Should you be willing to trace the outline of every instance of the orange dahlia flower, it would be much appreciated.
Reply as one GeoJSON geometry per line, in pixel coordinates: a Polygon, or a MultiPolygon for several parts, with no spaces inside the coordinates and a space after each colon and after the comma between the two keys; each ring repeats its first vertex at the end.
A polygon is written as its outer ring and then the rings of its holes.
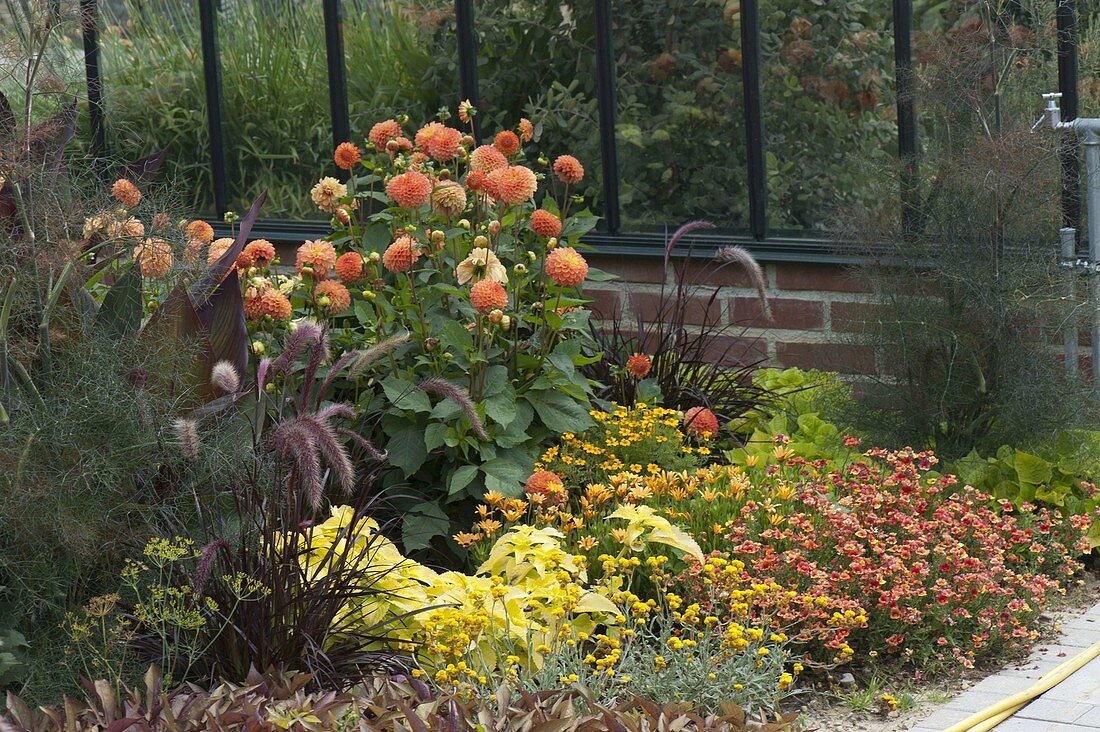
{"type": "Polygon", "coordinates": [[[367,139],[372,143],[380,150],[386,148],[388,142],[393,139],[400,137],[402,132],[400,124],[393,119],[387,119],[372,126],[367,139]]]}
{"type": "Polygon", "coordinates": [[[277,289],[269,286],[250,296],[246,296],[243,305],[245,317],[251,321],[259,321],[266,317],[279,321],[289,320],[293,314],[293,308],[289,299],[277,289]]]}
{"type": "Polygon", "coordinates": [[[335,265],[337,257],[335,249],[331,243],[323,240],[305,241],[298,249],[296,256],[296,270],[299,275],[303,275],[305,266],[312,268],[309,276],[319,279],[325,278],[335,265]]]}
{"type": "Polygon", "coordinates": [[[494,139],[494,145],[502,153],[506,156],[510,156],[516,153],[520,147],[520,139],[515,133],[509,130],[498,132],[494,139]]]}
{"type": "Polygon", "coordinates": [[[508,163],[507,159],[501,151],[492,145],[481,145],[473,150],[470,155],[469,162],[471,171],[476,171],[484,173],[488,173],[494,170],[507,167],[508,163]]]}
{"type": "Polygon", "coordinates": [[[338,314],[346,310],[351,305],[351,297],[347,288],[341,283],[335,280],[330,279],[322,281],[316,285],[313,294],[315,300],[321,309],[332,315],[338,314]]]}
{"type": "Polygon", "coordinates": [[[274,260],[276,256],[274,245],[269,241],[265,239],[258,239],[248,243],[244,248],[241,255],[238,259],[238,266],[244,261],[244,268],[255,266],[260,267],[265,267],[271,264],[274,260]]]}
{"type": "Polygon", "coordinates": [[[507,307],[508,299],[507,292],[501,284],[489,279],[484,279],[475,283],[471,288],[470,298],[472,306],[480,313],[486,313],[494,309],[507,307]]]}
{"type": "Polygon", "coordinates": [[[548,238],[557,236],[561,233],[562,227],[562,223],[558,216],[544,209],[537,209],[532,214],[530,220],[530,227],[535,233],[548,238]]]}
{"type": "Polygon", "coordinates": [[[537,178],[531,170],[523,166],[509,166],[491,172],[487,175],[485,183],[485,191],[493,198],[508,204],[515,205],[521,204],[531,199],[537,189],[537,178]]]}
{"type": "Polygon", "coordinates": [[[347,186],[334,177],[324,177],[311,189],[311,199],[319,209],[327,213],[334,213],[339,204],[339,200],[347,195],[347,186]]]}
{"type": "Polygon", "coordinates": [[[386,193],[402,208],[415,209],[429,202],[432,190],[431,180],[425,175],[417,171],[410,171],[393,177],[386,186],[386,193]]]}
{"type": "Polygon", "coordinates": [[[172,267],[173,261],[172,248],[164,239],[153,237],[145,240],[134,248],[133,257],[138,263],[143,276],[152,279],[159,279],[164,277],[172,267]]]}
{"type": "Polygon", "coordinates": [[[141,192],[132,182],[127,179],[122,178],[117,180],[112,187],[112,196],[124,206],[131,209],[140,203],[142,196],[141,192]]]}
{"type": "Polygon", "coordinates": [[[436,213],[450,217],[456,216],[465,210],[467,203],[467,198],[464,188],[452,181],[443,181],[433,189],[431,196],[431,207],[436,213]]]}
{"type": "Polygon", "coordinates": [[[567,184],[572,185],[579,183],[584,178],[584,168],[578,159],[570,155],[561,155],[553,162],[553,170],[556,176],[563,182],[567,184]]]}
{"type": "Polygon", "coordinates": [[[362,278],[363,270],[363,258],[358,252],[347,252],[339,257],[336,261],[334,267],[336,276],[342,281],[349,284],[357,281],[362,278]]]}
{"type": "Polygon", "coordinates": [[[648,356],[640,353],[635,353],[630,356],[627,361],[626,367],[629,373],[637,379],[643,379],[652,371],[652,362],[648,356]]]}
{"type": "Polygon", "coordinates": [[[410,270],[421,255],[414,240],[407,236],[401,236],[390,245],[383,254],[382,261],[384,268],[388,271],[395,273],[402,273],[410,270]]]}
{"type": "Polygon", "coordinates": [[[520,139],[524,142],[529,142],[533,139],[534,133],[534,128],[532,122],[526,118],[521,118],[518,124],[518,130],[520,139]]]}
{"type": "Polygon", "coordinates": [[[525,493],[536,502],[545,505],[561,505],[567,498],[567,493],[562,478],[553,472],[543,470],[535,473],[529,477],[525,484],[525,493]]]}
{"type": "Polygon", "coordinates": [[[207,244],[213,241],[215,237],[215,232],[210,224],[201,220],[194,220],[188,224],[185,230],[185,236],[188,240],[207,244]]]}
{"type": "Polygon", "coordinates": [[[711,410],[701,406],[688,409],[684,414],[683,425],[686,432],[690,435],[699,439],[708,440],[717,435],[719,427],[717,418],[711,410]]]}
{"type": "Polygon", "coordinates": [[[561,286],[576,286],[581,284],[587,276],[589,267],[583,256],[571,247],[561,247],[551,251],[545,261],[545,271],[555,283],[561,286]]]}
{"type": "Polygon", "coordinates": [[[421,128],[415,136],[416,145],[433,159],[439,162],[447,162],[457,157],[461,148],[462,132],[456,129],[448,127],[438,122],[432,122],[421,128]]]}
{"type": "Polygon", "coordinates": [[[336,148],[334,154],[334,161],[339,168],[346,170],[350,170],[361,161],[362,157],[360,149],[354,144],[350,142],[342,142],[336,148]]]}

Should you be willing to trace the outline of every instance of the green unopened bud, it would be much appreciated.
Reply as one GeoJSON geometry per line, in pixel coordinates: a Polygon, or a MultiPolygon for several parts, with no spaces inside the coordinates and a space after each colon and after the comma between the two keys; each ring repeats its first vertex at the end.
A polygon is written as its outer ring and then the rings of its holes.
{"type": "Polygon", "coordinates": [[[469,220],[464,218],[464,219],[459,220],[458,225],[461,228],[468,231],[471,227],[471,224],[469,220]]]}
{"type": "Polygon", "coordinates": [[[225,223],[230,224],[234,223],[239,220],[239,215],[232,211],[227,211],[224,215],[223,219],[225,223]]]}
{"type": "Polygon", "coordinates": [[[404,229],[405,232],[411,234],[416,232],[417,228],[415,225],[410,223],[405,226],[404,229]]]}
{"type": "Polygon", "coordinates": [[[444,231],[440,230],[436,230],[431,233],[431,238],[433,242],[438,243],[445,241],[446,235],[444,231]]]}
{"type": "Polygon", "coordinates": [[[538,158],[538,163],[543,166],[548,166],[550,162],[549,158],[544,154],[540,154],[538,158]]]}
{"type": "Polygon", "coordinates": [[[370,301],[374,301],[378,295],[374,291],[370,290],[363,290],[362,294],[364,298],[370,301]]]}
{"type": "Polygon", "coordinates": [[[483,235],[479,235],[474,238],[473,243],[475,248],[483,248],[487,247],[489,242],[487,237],[483,235]]]}
{"type": "Polygon", "coordinates": [[[154,299],[150,299],[146,304],[146,309],[150,312],[156,311],[159,306],[158,302],[154,299]]]}
{"type": "Polygon", "coordinates": [[[265,385],[264,389],[266,393],[271,394],[275,392],[275,383],[269,382],[265,385]]]}
{"type": "Polygon", "coordinates": [[[526,273],[527,269],[526,265],[521,262],[514,265],[513,270],[518,275],[522,275],[526,273]]]}
{"type": "Polygon", "coordinates": [[[326,295],[323,295],[318,298],[317,303],[320,307],[325,308],[329,307],[331,305],[331,301],[330,297],[326,295]]]}
{"type": "Polygon", "coordinates": [[[535,262],[537,259],[537,255],[534,251],[528,250],[526,254],[527,259],[531,262],[535,262]]]}
{"type": "Polygon", "coordinates": [[[263,342],[258,340],[254,340],[251,345],[251,350],[253,354],[258,356],[263,354],[265,352],[266,348],[263,342]]]}
{"type": "Polygon", "coordinates": [[[378,263],[381,259],[381,255],[375,251],[371,251],[368,256],[368,260],[373,263],[378,263]]]}
{"type": "Polygon", "coordinates": [[[499,325],[504,329],[508,329],[511,324],[511,319],[509,315],[504,315],[501,319],[499,325]]]}
{"type": "Polygon", "coordinates": [[[408,114],[402,114],[397,117],[397,120],[400,125],[404,125],[408,124],[410,119],[408,114]]]}

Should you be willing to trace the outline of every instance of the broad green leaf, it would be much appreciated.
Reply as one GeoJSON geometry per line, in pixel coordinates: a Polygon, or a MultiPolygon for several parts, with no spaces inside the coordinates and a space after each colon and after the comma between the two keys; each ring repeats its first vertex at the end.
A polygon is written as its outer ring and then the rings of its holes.
{"type": "Polygon", "coordinates": [[[407,478],[418,470],[426,460],[427,452],[423,431],[419,426],[412,424],[403,428],[390,437],[385,446],[389,456],[389,462],[403,471],[407,478]]]}
{"type": "Polygon", "coordinates": [[[472,482],[477,475],[478,471],[478,467],[474,465],[463,465],[456,468],[449,478],[448,485],[448,493],[451,497],[461,492],[472,482]]]}
{"type": "Polygon", "coordinates": [[[405,513],[402,526],[402,539],[406,553],[428,548],[433,538],[448,535],[450,527],[450,519],[440,506],[431,502],[423,502],[414,506],[405,513]]]}
{"type": "Polygon", "coordinates": [[[392,404],[400,409],[408,409],[418,412],[432,412],[431,402],[427,394],[415,391],[413,382],[394,376],[390,376],[381,381],[382,388],[385,394],[392,404]]]}
{"type": "Polygon", "coordinates": [[[1034,485],[1047,484],[1052,478],[1052,467],[1051,463],[1038,456],[1016,450],[1013,465],[1021,482],[1034,485]]]}
{"type": "Polygon", "coordinates": [[[119,338],[126,338],[136,333],[140,328],[143,314],[142,295],[142,281],[138,265],[131,265],[119,280],[113,284],[106,294],[95,319],[95,329],[119,338]]]}
{"type": "Polygon", "coordinates": [[[577,433],[582,432],[592,426],[593,422],[583,405],[563,392],[551,390],[528,392],[525,397],[534,409],[543,425],[550,430],[559,434],[569,432],[577,433]]]}

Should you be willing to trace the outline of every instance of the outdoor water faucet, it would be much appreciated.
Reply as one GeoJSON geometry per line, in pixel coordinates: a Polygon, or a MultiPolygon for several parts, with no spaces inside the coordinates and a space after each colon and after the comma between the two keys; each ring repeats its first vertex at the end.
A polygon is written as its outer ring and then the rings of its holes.
{"type": "Polygon", "coordinates": [[[1059,101],[1062,96],[1062,92],[1042,93],[1043,100],[1046,100],[1047,105],[1042,115],[1031,128],[1031,133],[1035,133],[1044,121],[1049,121],[1050,126],[1054,129],[1058,129],[1061,125],[1061,110],[1059,105],[1059,101]]]}

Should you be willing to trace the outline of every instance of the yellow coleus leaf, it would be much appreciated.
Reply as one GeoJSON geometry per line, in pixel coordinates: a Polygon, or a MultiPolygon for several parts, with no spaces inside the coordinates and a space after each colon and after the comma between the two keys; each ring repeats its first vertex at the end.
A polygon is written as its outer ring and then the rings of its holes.
{"type": "Polygon", "coordinates": [[[703,555],[698,543],[687,533],[656,513],[651,507],[643,505],[624,505],[608,516],[609,519],[618,519],[627,521],[623,542],[631,551],[643,551],[646,543],[656,543],[672,546],[702,562],[703,555]]]}

